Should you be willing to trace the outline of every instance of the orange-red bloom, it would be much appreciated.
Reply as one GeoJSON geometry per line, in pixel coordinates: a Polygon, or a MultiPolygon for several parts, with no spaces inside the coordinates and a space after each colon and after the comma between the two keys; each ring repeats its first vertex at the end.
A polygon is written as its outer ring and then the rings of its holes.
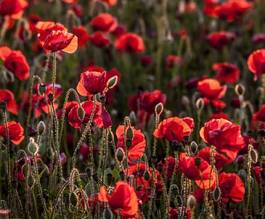
{"type": "Polygon", "coordinates": [[[236,158],[237,154],[244,146],[244,140],[241,134],[240,127],[239,125],[232,123],[232,122],[225,119],[212,119],[204,124],[204,128],[203,126],[200,131],[200,135],[204,142],[208,143],[210,145],[214,145],[219,153],[223,154],[224,155],[230,159],[233,160],[236,158]]]}
{"type": "Polygon", "coordinates": [[[25,0],[2,0],[0,3],[0,14],[3,16],[10,16],[10,18],[14,19],[18,19],[22,16],[24,11],[28,5],[28,2],[25,0]]]}
{"type": "Polygon", "coordinates": [[[105,34],[101,32],[97,31],[93,33],[90,38],[91,41],[94,46],[101,48],[108,46],[110,44],[110,40],[107,38],[106,34],[105,34]]]}
{"type": "Polygon", "coordinates": [[[192,118],[188,117],[183,118],[175,117],[170,117],[172,118],[168,118],[159,123],[158,127],[155,130],[153,134],[156,138],[164,138],[168,140],[169,141],[175,141],[180,142],[184,140],[184,138],[190,136],[193,130],[194,126],[194,122],[192,118]]]}
{"type": "Polygon", "coordinates": [[[90,24],[93,28],[94,29],[98,31],[108,32],[112,32],[117,28],[118,24],[117,19],[110,14],[108,13],[102,13],[94,17],[90,22],[90,24]]]}
{"type": "Polygon", "coordinates": [[[54,52],[59,51],[63,51],[67,53],[73,53],[77,50],[78,46],[78,38],[77,36],[73,34],[68,32],[67,29],[62,24],[48,21],[44,22],[43,21],[39,21],[36,25],[36,29],[38,33],[38,39],[43,48],[47,51],[54,52]]]}
{"type": "Polygon", "coordinates": [[[200,81],[199,81],[197,85],[197,88],[198,90],[204,98],[204,103],[206,104],[210,103],[216,108],[221,109],[225,107],[225,103],[220,100],[225,94],[226,92],[227,87],[225,86],[221,86],[221,85],[218,80],[212,79],[204,79],[200,81]]]}
{"type": "Polygon", "coordinates": [[[145,150],[146,144],[146,140],[144,135],[141,130],[136,129],[133,127],[129,127],[132,129],[133,135],[131,139],[125,139],[127,140],[125,143],[124,136],[124,132],[128,130],[128,126],[127,128],[123,125],[119,125],[116,130],[117,142],[117,143],[116,147],[119,148],[120,147],[124,149],[124,151],[126,147],[128,151],[128,158],[130,162],[140,159],[143,155],[145,150]],[[128,144],[128,140],[130,141],[129,146],[128,144]]]}
{"type": "Polygon", "coordinates": [[[222,200],[225,204],[226,203],[230,201],[235,202],[239,202],[243,201],[245,193],[245,187],[243,182],[239,176],[237,174],[233,173],[228,173],[222,172],[219,176],[219,186],[221,190],[221,194],[222,200]]]}
{"type": "Polygon", "coordinates": [[[212,69],[217,73],[216,76],[215,75],[216,79],[227,83],[236,83],[238,80],[240,76],[240,70],[236,65],[229,63],[217,63],[212,66],[212,69]]]}
{"type": "Polygon", "coordinates": [[[11,50],[10,48],[3,46],[4,47],[0,47],[0,58],[4,63],[5,68],[11,72],[20,80],[25,80],[29,78],[30,74],[30,68],[28,63],[25,57],[21,51],[17,50],[11,50]]]}
{"type": "Polygon", "coordinates": [[[111,7],[117,4],[117,0],[98,0],[103,2],[106,3],[111,7]]]}
{"type": "Polygon", "coordinates": [[[181,153],[179,157],[179,161],[178,166],[179,170],[182,171],[185,176],[190,179],[195,181],[198,186],[203,189],[207,189],[212,188],[215,183],[216,179],[216,175],[211,166],[208,162],[204,160],[199,157],[191,157],[189,156],[185,153],[181,153]]]}
{"type": "Polygon", "coordinates": [[[214,32],[210,34],[207,36],[207,40],[209,44],[209,45],[218,50],[221,50],[235,39],[235,34],[231,32],[221,31],[219,32],[214,32]]]}
{"type": "Polygon", "coordinates": [[[24,128],[18,122],[14,121],[10,121],[10,122],[5,123],[7,124],[0,125],[0,135],[8,141],[9,140],[14,144],[18,145],[23,141],[24,137],[24,128]]]}
{"type": "Polygon", "coordinates": [[[5,104],[7,111],[16,115],[18,114],[18,109],[17,104],[15,100],[14,95],[10,90],[6,89],[0,89],[0,104],[5,104]]]}
{"type": "Polygon", "coordinates": [[[258,111],[253,114],[252,119],[252,124],[251,124],[253,129],[264,129],[265,127],[265,104],[263,104],[258,111]]]}
{"type": "Polygon", "coordinates": [[[248,58],[247,62],[249,70],[255,75],[255,79],[265,73],[265,49],[260,49],[251,53],[249,57],[248,58]]]}
{"type": "Polygon", "coordinates": [[[138,214],[138,201],[134,188],[125,182],[121,181],[117,182],[111,194],[109,194],[105,186],[102,186],[98,195],[98,200],[102,202],[108,202],[109,205],[111,209],[118,213],[120,213],[122,217],[129,218],[136,218],[138,214]]]}
{"type": "Polygon", "coordinates": [[[120,51],[123,51],[131,53],[141,53],[145,51],[145,47],[143,39],[138,35],[133,33],[126,33],[122,35],[115,41],[115,48],[120,51]]]}

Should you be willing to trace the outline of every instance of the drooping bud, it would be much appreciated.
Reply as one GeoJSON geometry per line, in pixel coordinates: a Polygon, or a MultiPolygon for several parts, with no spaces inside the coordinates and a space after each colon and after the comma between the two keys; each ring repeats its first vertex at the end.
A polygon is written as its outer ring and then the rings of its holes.
{"type": "Polygon", "coordinates": [[[163,103],[159,102],[161,103],[158,103],[155,107],[155,111],[156,115],[161,115],[162,111],[163,113],[164,108],[163,103]]]}
{"type": "Polygon", "coordinates": [[[107,208],[104,208],[102,217],[104,218],[102,219],[113,219],[114,217],[113,218],[113,213],[109,207],[105,207],[107,208]]]}
{"type": "Polygon", "coordinates": [[[187,199],[187,207],[191,209],[195,208],[197,203],[196,199],[193,195],[189,195],[187,199]]]}
{"type": "Polygon", "coordinates": [[[196,154],[198,150],[198,146],[196,142],[194,141],[192,141],[190,145],[190,147],[192,154],[196,154]]]}
{"type": "Polygon", "coordinates": [[[45,133],[46,127],[45,123],[42,121],[40,121],[37,126],[37,131],[39,135],[43,135],[45,133]]]}
{"type": "Polygon", "coordinates": [[[235,93],[239,96],[243,96],[245,93],[245,87],[241,84],[237,84],[235,87],[235,93]]]}
{"type": "Polygon", "coordinates": [[[213,198],[214,201],[217,202],[220,200],[221,196],[221,190],[219,186],[215,187],[215,188],[212,194],[213,198]]]}
{"type": "Polygon", "coordinates": [[[78,109],[78,118],[81,120],[79,121],[83,121],[85,117],[85,111],[82,106],[79,106],[78,109]]]}
{"type": "Polygon", "coordinates": [[[204,105],[204,101],[203,98],[199,98],[196,102],[195,104],[197,109],[201,111],[202,110],[203,110],[205,103],[204,105]]]}

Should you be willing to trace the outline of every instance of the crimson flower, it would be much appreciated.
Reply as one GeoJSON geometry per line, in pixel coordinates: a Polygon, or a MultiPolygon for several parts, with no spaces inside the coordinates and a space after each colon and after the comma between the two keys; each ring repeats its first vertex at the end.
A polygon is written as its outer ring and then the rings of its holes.
{"type": "Polygon", "coordinates": [[[231,32],[219,31],[221,32],[214,32],[210,34],[207,36],[207,40],[209,44],[209,45],[218,50],[221,50],[235,39],[235,34],[231,32]]]}
{"type": "Polygon", "coordinates": [[[0,3],[0,14],[3,16],[10,16],[10,18],[15,19],[20,19],[22,16],[24,11],[27,7],[28,6],[28,2],[25,0],[2,0],[0,3]]]}
{"type": "Polygon", "coordinates": [[[98,31],[109,32],[113,32],[116,28],[118,25],[117,19],[110,14],[108,13],[102,13],[94,17],[90,22],[90,24],[93,28],[94,29],[98,31]]]}
{"type": "Polygon", "coordinates": [[[88,41],[89,41],[90,37],[85,27],[83,26],[77,26],[79,27],[74,27],[72,31],[74,35],[76,35],[78,38],[78,47],[84,47],[88,41]]]}
{"type": "Polygon", "coordinates": [[[18,109],[17,104],[15,100],[14,95],[10,90],[6,89],[0,89],[0,102],[1,104],[5,104],[7,111],[13,114],[17,115],[18,113],[18,109]]]}
{"type": "Polygon", "coordinates": [[[212,66],[213,70],[217,73],[215,77],[216,77],[217,80],[222,81],[228,83],[236,83],[238,80],[240,76],[240,70],[236,65],[229,63],[217,63],[212,66]]]}
{"type": "Polygon", "coordinates": [[[145,51],[145,47],[143,39],[138,35],[133,33],[125,33],[123,34],[115,40],[115,48],[120,51],[131,53],[141,53],[145,51]]]}
{"type": "Polygon", "coordinates": [[[11,72],[20,80],[25,80],[29,78],[30,74],[30,68],[28,63],[25,57],[21,51],[17,50],[11,50],[10,48],[3,46],[4,47],[0,47],[0,58],[4,63],[5,68],[11,72]]]}
{"type": "Polygon", "coordinates": [[[23,141],[24,137],[24,129],[21,125],[21,124],[15,121],[10,121],[2,125],[0,125],[0,136],[7,140],[10,140],[13,144],[18,145],[23,141]]]}
{"type": "Polygon", "coordinates": [[[260,76],[265,73],[265,49],[260,49],[251,53],[248,58],[247,63],[249,70],[255,75],[255,79],[256,79],[260,76]]]}
{"type": "Polygon", "coordinates": [[[222,202],[226,203],[230,201],[235,202],[239,202],[243,201],[245,193],[245,186],[243,182],[239,176],[237,174],[233,173],[229,173],[221,172],[223,173],[219,174],[219,186],[221,190],[221,192],[222,202]]]}

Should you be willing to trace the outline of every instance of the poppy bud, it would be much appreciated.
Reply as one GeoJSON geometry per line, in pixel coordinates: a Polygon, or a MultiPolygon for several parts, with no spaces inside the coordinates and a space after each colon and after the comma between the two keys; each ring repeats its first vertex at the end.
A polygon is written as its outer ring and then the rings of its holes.
{"type": "Polygon", "coordinates": [[[132,140],[133,138],[133,129],[130,127],[129,127],[126,133],[126,135],[127,139],[132,140]]]}
{"type": "Polygon", "coordinates": [[[190,105],[190,101],[188,97],[186,96],[182,96],[182,97],[181,101],[184,106],[188,107],[190,105]]]}
{"type": "Polygon", "coordinates": [[[116,75],[112,77],[107,81],[107,87],[109,90],[113,88],[117,85],[118,80],[118,76],[116,75]]]}
{"type": "Polygon", "coordinates": [[[195,208],[196,204],[196,202],[197,202],[195,197],[193,195],[189,195],[187,199],[187,207],[191,209],[195,208]]]}
{"type": "Polygon", "coordinates": [[[203,98],[199,98],[196,102],[195,104],[197,109],[200,110],[202,110],[204,107],[204,102],[203,98]]]}
{"type": "Polygon", "coordinates": [[[201,162],[201,159],[197,157],[196,159],[195,157],[195,164],[196,166],[200,166],[201,162]]]}
{"type": "Polygon", "coordinates": [[[198,150],[198,146],[196,142],[194,141],[192,141],[190,145],[191,150],[192,154],[196,154],[198,150]]]}
{"type": "Polygon", "coordinates": [[[109,207],[105,207],[107,208],[104,208],[103,213],[103,219],[113,219],[113,214],[110,208],[109,207]]]}
{"type": "Polygon", "coordinates": [[[78,109],[78,117],[82,122],[84,120],[85,116],[85,112],[82,106],[79,106],[78,109]]]}
{"type": "Polygon", "coordinates": [[[137,119],[136,115],[134,111],[131,111],[129,115],[130,119],[132,123],[132,124],[136,124],[137,120],[137,119]]]}
{"type": "Polygon", "coordinates": [[[245,93],[245,87],[241,84],[237,84],[235,87],[235,91],[238,96],[243,96],[245,93]]]}
{"type": "Polygon", "coordinates": [[[49,94],[48,95],[48,100],[51,104],[53,102],[54,98],[53,94],[51,93],[49,94]]]}
{"type": "Polygon", "coordinates": [[[28,151],[32,156],[35,155],[33,156],[37,155],[37,154],[39,150],[39,145],[35,142],[34,138],[30,138],[30,141],[28,145],[27,146],[28,151]]]}
{"type": "Polygon", "coordinates": [[[117,149],[115,153],[115,157],[117,161],[121,163],[125,158],[125,154],[124,150],[120,147],[118,148],[117,149]]]}
{"type": "Polygon", "coordinates": [[[155,111],[156,115],[160,115],[163,111],[164,108],[163,103],[159,102],[161,103],[158,103],[155,107],[155,111]]]}
{"type": "Polygon", "coordinates": [[[41,83],[42,84],[39,84],[38,88],[38,92],[41,96],[42,95],[45,93],[46,89],[46,88],[45,84],[41,83]]]}
{"type": "Polygon", "coordinates": [[[45,134],[44,133],[46,129],[46,126],[44,122],[42,121],[40,121],[37,126],[37,131],[39,135],[45,134]]]}
{"type": "Polygon", "coordinates": [[[220,200],[221,196],[221,190],[219,186],[217,186],[214,190],[212,194],[214,202],[215,201],[216,202],[220,200]]]}
{"type": "Polygon", "coordinates": [[[148,181],[150,179],[150,175],[148,171],[146,170],[144,173],[144,179],[148,181]]]}

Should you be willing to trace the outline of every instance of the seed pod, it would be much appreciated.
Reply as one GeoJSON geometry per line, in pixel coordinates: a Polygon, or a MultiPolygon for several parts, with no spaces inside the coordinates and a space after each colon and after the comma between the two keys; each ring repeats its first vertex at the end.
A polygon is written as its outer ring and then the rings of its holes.
{"type": "Polygon", "coordinates": [[[85,116],[85,111],[82,106],[79,106],[78,109],[78,117],[82,122],[84,120],[85,116]]]}
{"type": "Polygon", "coordinates": [[[121,163],[125,158],[125,154],[124,150],[120,147],[118,148],[117,149],[115,153],[115,157],[117,161],[121,163]]]}
{"type": "Polygon", "coordinates": [[[155,107],[155,114],[157,115],[161,115],[162,111],[163,113],[164,108],[163,103],[159,102],[161,103],[158,103],[155,107]]]}
{"type": "Polygon", "coordinates": [[[45,123],[42,121],[40,121],[37,126],[37,131],[39,135],[43,135],[45,133],[46,127],[45,123]]]}
{"type": "Polygon", "coordinates": [[[213,198],[214,201],[217,202],[220,200],[221,196],[221,190],[219,186],[217,188],[216,186],[212,194],[213,198]]]}
{"type": "Polygon", "coordinates": [[[27,146],[28,152],[31,153],[29,154],[33,156],[37,155],[38,151],[39,151],[39,147],[37,143],[35,142],[34,138],[30,138],[30,141],[27,146]]]}
{"type": "Polygon", "coordinates": [[[187,207],[191,209],[195,208],[197,203],[196,199],[193,195],[189,195],[187,199],[187,207]]]}

